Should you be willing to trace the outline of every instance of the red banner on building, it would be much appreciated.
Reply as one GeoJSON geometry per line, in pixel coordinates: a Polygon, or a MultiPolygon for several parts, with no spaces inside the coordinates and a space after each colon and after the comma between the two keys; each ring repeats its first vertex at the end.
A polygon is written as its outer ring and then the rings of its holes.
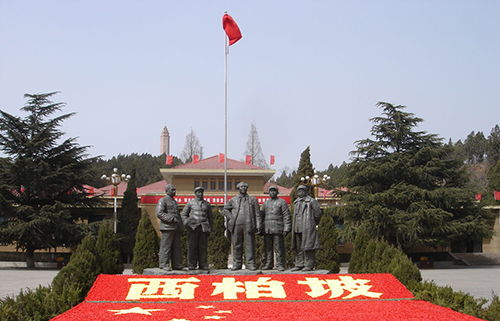
{"type": "MultiPolygon", "coordinates": [[[[164,195],[142,195],[140,202],[143,204],[156,204],[164,195]]],[[[215,196],[205,196],[204,199],[213,205],[224,205],[224,195],[217,195],[215,196]]],[[[195,198],[193,194],[192,196],[175,196],[174,198],[178,203],[182,205],[187,204],[191,200],[195,198]]],[[[259,204],[262,204],[271,197],[268,196],[255,196],[259,204]]],[[[291,196],[279,196],[279,198],[283,199],[287,204],[291,204],[291,196]]],[[[234,196],[228,196],[228,200],[232,198],[234,196]]]]}

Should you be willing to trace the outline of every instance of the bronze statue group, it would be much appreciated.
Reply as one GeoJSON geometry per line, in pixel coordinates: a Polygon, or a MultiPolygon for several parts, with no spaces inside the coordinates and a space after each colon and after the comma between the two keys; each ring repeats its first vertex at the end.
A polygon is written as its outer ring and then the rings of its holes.
{"type": "MultiPolygon", "coordinates": [[[[284,200],[278,197],[278,189],[275,185],[269,188],[269,199],[260,207],[255,197],[248,195],[248,183],[240,182],[237,186],[239,193],[228,201],[223,210],[226,221],[226,226],[232,247],[232,270],[240,270],[243,266],[243,253],[245,257],[245,268],[249,270],[257,270],[255,259],[256,252],[255,233],[264,237],[265,259],[261,270],[271,270],[275,268],[279,271],[285,271],[286,267],[285,244],[285,237],[288,233],[292,232],[292,249],[296,252],[295,265],[290,271],[312,271],[315,266],[315,253],[319,246],[318,224],[322,214],[318,201],[308,195],[308,187],[304,185],[297,186],[297,198],[293,203],[294,210],[291,216],[288,206],[284,200]]],[[[167,271],[184,269],[182,262],[181,245],[181,235],[186,229],[188,244],[188,270],[209,270],[208,257],[208,240],[212,227],[212,213],[211,206],[204,198],[204,187],[195,187],[195,198],[189,201],[181,212],[175,199],[176,187],[170,183],[166,187],[166,195],[157,204],[156,212],[160,222],[160,228],[161,234],[159,256],[159,267],[167,271]]]]}

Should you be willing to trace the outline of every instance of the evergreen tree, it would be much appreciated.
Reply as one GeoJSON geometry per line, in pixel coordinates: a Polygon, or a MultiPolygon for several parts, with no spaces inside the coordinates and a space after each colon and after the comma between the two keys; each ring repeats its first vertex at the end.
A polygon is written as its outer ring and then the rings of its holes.
{"type": "Polygon", "coordinates": [[[473,194],[463,188],[466,181],[460,162],[449,157],[450,149],[442,144],[436,136],[414,129],[423,120],[403,111],[404,107],[381,102],[376,104],[383,109],[383,116],[373,118],[372,134],[376,139],[366,139],[356,142],[357,150],[352,153],[355,157],[349,168],[349,186],[353,192],[346,195],[343,201],[347,204],[341,210],[348,236],[359,227],[363,227],[373,237],[381,237],[390,243],[405,248],[416,245],[435,246],[448,245],[450,241],[459,241],[480,239],[486,237],[491,233],[488,222],[488,214],[473,202],[473,194]]]}
{"type": "Polygon", "coordinates": [[[218,208],[213,208],[212,216],[213,220],[212,232],[210,233],[210,237],[208,247],[208,261],[209,265],[215,269],[226,269],[228,264],[228,257],[231,245],[229,240],[224,236],[225,227],[224,226],[224,216],[220,212],[218,208]]]}
{"type": "MultiPolygon", "coordinates": [[[[310,147],[308,146],[301,154],[297,171],[295,175],[294,181],[294,185],[293,189],[291,193],[292,199],[296,199],[296,189],[299,185],[304,184],[301,180],[302,177],[313,177],[314,173],[314,169],[310,159],[310,147]]],[[[309,194],[314,198],[314,192],[312,188],[309,189],[309,194]]]]}
{"type": "Polygon", "coordinates": [[[83,300],[94,282],[98,274],[101,273],[101,266],[98,261],[96,245],[96,239],[90,235],[87,235],[72,255],[69,262],[55,277],[52,282],[52,290],[59,294],[63,294],[66,288],[79,288],[79,301],[83,300]]]}
{"type": "Polygon", "coordinates": [[[276,184],[277,184],[284,187],[291,188],[294,186],[294,180],[296,175],[296,171],[291,171],[291,170],[287,168],[282,171],[280,175],[276,180],[276,184]]]}
{"type": "Polygon", "coordinates": [[[336,250],[338,239],[338,235],[336,229],[335,223],[330,209],[327,209],[321,220],[318,230],[320,241],[321,248],[317,252],[316,256],[317,266],[320,269],[325,269],[330,271],[330,273],[338,273],[340,270],[339,260],[339,256],[336,250]]]}
{"type": "Polygon", "coordinates": [[[455,144],[451,144],[450,147],[452,147],[452,152],[451,157],[456,160],[461,162],[465,162],[467,158],[464,145],[461,140],[458,140],[455,144]]]}
{"type": "Polygon", "coordinates": [[[472,131],[467,137],[464,143],[464,149],[466,156],[467,162],[470,164],[481,162],[484,160],[487,153],[488,147],[488,142],[482,132],[476,132],[472,131]]]}
{"type": "Polygon", "coordinates": [[[135,182],[135,171],[133,171],[125,192],[123,198],[120,212],[119,212],[117,229],[119,237],[120,249],[123,261],[128,263],[131,259],[135,242],[135,238],[137,230],[137,226],[140,218],[140,210],[137,204],[138,200],[135,182]]]}
{"type": "Polygon", "coordinates": [[[64,139],[60,126],[63,121],[71,117],[75,113],[64,114],[51,118],[52,115],[62,109],[64,103],[53,103],[50,99],[55,93],[33,95],[26,93],[27,103],[21,110],[28,114],[24,117],[18,117],[0,110],[0,150],[10,157],[7,161],[3,161],[0,170],[0,193],[6,202],[15,205],[2,214],[7,220],[0,224],[0,243],[15,245],[26,252],[27,267],[34,267],[34,251],[59,246],[70,246],[79,242],[82,236],[81,229],[67,210],[67,206],[90,206],[96,201],[88,197],[83,187],[87,179],[86,174],[92,160],[85,156],[86,147],[79,146],[74,138],[64,139]]]}
{"type": "Polygon", "coordinates": [[[263,153],[260,141],[256,127],[253,122],[251,125],[250,131],[246,145],[245,156],[248,155],[251,157],[251,164],[263,168],[270,168],[266,161],[263,153]]]}
{"type": "Polygon", "coordinates": [[[353,250],[349,264],[349,273],[391,273],[403,283],[408,286],[410,284],[421,281],[422,279],[419,269],[412,262],[401,250],[391,245],[386,241],[375,238],[370,238],[367,232],[359,229],[353,246],[353,250]]]}
{"type": "Polygon", "coordinates": [[[137,274],[142,274],[145,268],[153,268],[158,266],[159,238],[156,231],[153,226],[147,213],[143,211],[137,230],[132,262],[133,272],[137,274]]]}
{"type": "Polygon", "coordinates": [[[496,125],[491,131],[489,137],[488,135],[487,150],[488,160],[492,163],[497,163],[500,159],[500,129],[499,125],[496,125]]]}
{"type": "Polygon", "coordinates": [[[120,154],[107,160],[97,159],[93,161],[89,170],[89,179],[87,184],[96,187],[102,187],[108,183],[99,178],[104,174],[112,173],[113,168],[117,168],[126,173],[135,173],[134,177],[136,186],[142,186],[157,182],[163,179],[160,172],[160,168],[176,166],[182,163],[179,158],[174,156],[174,165],[166,165],[166,160],[165,155],[153,156],[147,153],[141,154],[134,153],[127,155],[120,154]]]}
{"type": "Polygon", "coordinates": [[[113,222],[109,220],[101,221],[96,242],[96,251],[100,268],[101,273],[106,274],[121,274],[124,268],[123,264],[121,260],[120,249],[120,245],[116,236],[113,230],[113,222]]]}
{"type": "Polygon", "coordinates": [[[339,166],[335,166],[331,164],[328,166],[327,170],[318,173],[320,177],[324,175],[328,175],[331,179],[322,184],[321,187],[330,190],[339,187],[345,186],[348,172],[348,165],[345,161],[339,166]]]}
{"type": "Polygon", "coordinates": [[[489,179],[488,188],[488,192],[485,201],[487,201],[487,203],[496,205],[500,204],[500,200],[495,200],[493,196],[494,191],[500,191],[500,161],[498,161],[490,170],[488,173],[488,181],[489,179]]]}

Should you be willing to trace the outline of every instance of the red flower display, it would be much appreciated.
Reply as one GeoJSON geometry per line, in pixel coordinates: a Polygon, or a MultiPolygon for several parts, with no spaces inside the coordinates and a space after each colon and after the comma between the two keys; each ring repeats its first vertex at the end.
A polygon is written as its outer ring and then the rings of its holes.
{"type": "Polygon", "coordinates": [[[130,320],[172,321],[211,320],[243,320],[247,321],[256,320],[307,320],[340,320],[344,321],[357,320],[365,321],[370,320],[480,320],[424,301],[414,299],[412,295],[399,281],[389,274],[381,274],[273,275],[230,276],[198,275],[146,276],[142,275],[100,275],[83,303],[53,319],[57,321],[130,320]]]}

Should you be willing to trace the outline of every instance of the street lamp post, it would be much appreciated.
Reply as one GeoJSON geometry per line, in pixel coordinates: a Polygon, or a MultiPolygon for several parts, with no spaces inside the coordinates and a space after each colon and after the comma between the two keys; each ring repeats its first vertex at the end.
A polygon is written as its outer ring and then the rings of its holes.
{"type": "Polygon", "coordinates": [[[118,185],[122,182],[127,182],[131,179],[131,175],[122,174],[118,174],[118,170],[117,168],[113,168],[113,172],[110,176],[104,175],[101,176],[101,179],[105,180],[110,181],[113,186],[114,206],[113,225],[114,223],[114,233],[117,233],[117,203],[118,185]]]}
{"type": "Polygon", "coordinates": [[[320,184],[325,183],[332,178],[326,174],[321,177],[317,174],[316,173],[313,177],[308,176],[302,177],[300,179],[303,184],[308,185],[313,187],[314,195],[314,196],[317,200],[318,197],[318,188],[320,184]]]}

